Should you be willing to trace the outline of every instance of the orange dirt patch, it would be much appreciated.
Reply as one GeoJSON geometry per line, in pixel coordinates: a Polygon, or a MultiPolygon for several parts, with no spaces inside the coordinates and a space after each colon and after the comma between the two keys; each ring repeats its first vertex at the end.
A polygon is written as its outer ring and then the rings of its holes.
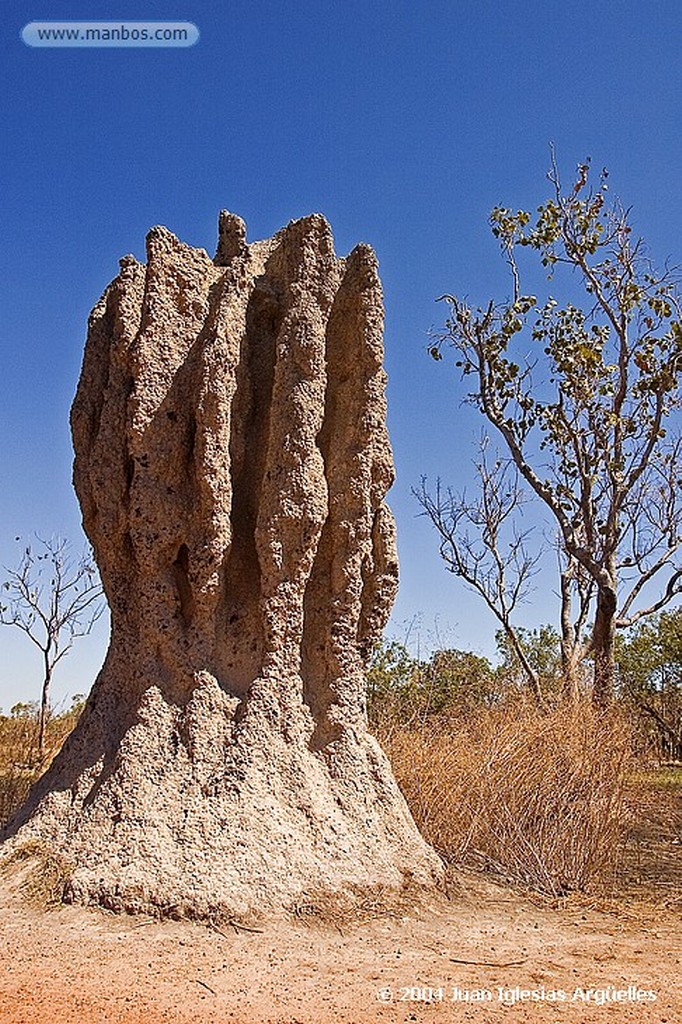
{"type": "Polygon", "coordinates": [[[75,907],[40,912],[25,903],[16,878],[5,879],[0,890],[0,1021],[4,1024],[326,1024],[416,1024],[536,1022],[646,1024],[673,1024],[682,1016],[679,922],[671,908],[633,902],[629,907],[596,906],[574,899],[554,908],[470,874],[452,899],[438,897],[407,914],[398,911],[342,924],[306,919],[268,924],[259,932],[237,931],[226,925],[219,932],[188,922],[155,922],[75,907]],[[600,989],[612,994],[602,1006],[575,996],[576,989],[600,989]],[[655,993],[655,1000],[635,1001],[633,989],[655,993]],[[512,1007],[499,998],[499,987],[517,997],[512,1007]],[[550,1001],[549,992],[564,991],[565,1001],[550,1001]],[[520,1000],[523,989],[541,995],[520,1000]],[[627,993],[616,1003],[613,993],[627,993]]]}

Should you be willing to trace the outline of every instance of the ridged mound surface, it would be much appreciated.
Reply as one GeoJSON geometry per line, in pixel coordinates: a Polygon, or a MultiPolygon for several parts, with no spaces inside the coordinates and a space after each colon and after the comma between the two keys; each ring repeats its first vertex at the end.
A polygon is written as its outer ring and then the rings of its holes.
{"type": "Polygon", "coordinates": [[[72,411],[75,485],[113,616],[110,650],[77,728],[11,828],[10,849],[23,838],[45,839],[71,863],[70,897],[125,909],[205,916],[238,916],[292,905],[306,893],[435,880],[441,865],[416,830],[384,755],[366,729],[364,669],[367,657],[387,620],[398,583],[394,521],[383,499],[394,477],[386,426],[382,293],[373,251],[359,244],[345,260],[335,257],[330,227],[319,214],[291,223],[271,239],[247,245],[243,221],[223,211],[215,260],[157,226],[148,234],[146,266],[129,256],[91,315],[82,374],[72,411]]]}

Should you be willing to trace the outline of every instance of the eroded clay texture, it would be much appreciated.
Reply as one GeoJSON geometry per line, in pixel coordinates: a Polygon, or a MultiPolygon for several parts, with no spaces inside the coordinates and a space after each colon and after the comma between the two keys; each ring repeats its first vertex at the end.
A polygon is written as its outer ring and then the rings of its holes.
{"type": "Polygon", "coordinates": [[[439,861],[417,833],[382,751],[366,730],[364,671],[368,657],[385,624],[398,586],[394,522],[383,500],[394,476],[386,423],[382,294],[374,252],[359,244],[345,260],[335,256],[329,224],[318,214],[292,223],[269,240],[248,245],[243,221],[223,211],[215,260],[158,226],[148,236],[146,266],[129,256],[91,315],[83,368],[72,412],[76,488],[111,609],[112,633],[109,652],[78,727],[12,827],[13,833],[47,839],[73,863],[70,896],[123,909],[198,915],[240,915],[291,905],[305,893],[378,885],[398,887],[406,877],[428,884],[440,874],[439,861]]]}

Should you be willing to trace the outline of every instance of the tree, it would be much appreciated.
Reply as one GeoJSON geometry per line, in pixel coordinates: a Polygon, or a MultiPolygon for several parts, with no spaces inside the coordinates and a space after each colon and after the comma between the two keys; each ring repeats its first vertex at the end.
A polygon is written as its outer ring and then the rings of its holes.
{"type": "MultiPolygon", "coordinates": [[[[473,500],[465,491],[456,495],[450,488],[445,493],[438,482],[434,493],[429,492],[424,478],[419,489],[412,491],[439,533],[441,555],[449,571],[458,576],[482,597],[502,626],[506,653],[521,671],[524,680],[539,706],[545,705],[544,682],[526,648],[527,631],[515,625],[514,614],[518,606],[528,599],[544,550],[543,544],[534,547],[530,539],[535,531],[532,526],[522,531],[517,526],[529,497],[523,489],[518,471],[512,460],[501,458],[498,452],[492,467],[487,455],[490,438],[484,434],[480,443],[480,457],[474,463],[479,488],[473,500]]],[[[559,551],[560,571],[561,673],[563,696],[574,701],[579,693],[579,666],[585,655],[584,631],[594,587],[574,558],[566,560],[559,551]],[[574,618],[575,596],[578,610],[574,618]]]]}
{"type": "Polygon", "coordinates": [[[593,693],[597,703],[606,703],[614,693],[614,633],[658,611],[682,591],[682,568],[676,558],[681,543],[680,476],[680,439],[668,434],[674,411],[679,407],[678,384],[682,362],[682,317],[673,270],[656,271],[641,240],[634,240],[628,210],[607,200],[607,172],[602,172],[597,187],[590,186],[590,161],[580,165],[574,185],[564,193],[552,153],[552,196],[538,208],[537,215],[496,206],[489,222],[510,268],[513,294],[506,302],[474,308],[453,295],[442,296],[451,308],[443,330],[434,336],[430,354],[441,360],[444,347],[452,346],[463,375],[475,382],[468,396],[503,442],[517,472],[554,521],[563,560],[562,597],[566,609],[575,594],[594,603],[593,625],[581,657],[591,654],[594,661],[593,693]],[[552,279],[559,269],[573,270],[570,289],[578,280],[587,299],[587,309],[548,296],[543,303],[521,289],[520,248],[536,253],[552,279]]]}
{"type": "Polygon", "coordinates": [[[424,478],[419,490],[413,492],[438,531],[440,538],[440,553],[449,571],[463,579],[480,596],[499,621],[508,643],[538,704],[542,705],[544,701],[540,680],[524,649],[512,619],[517,606],[527,598],[540,556],[529,552],[528,540],[531,530],[518,531],[516,519],[526,499],[513,463],[497,458],[491,466],[487,453],[489,438],[483,435],[480,445],[480,458],[475,464],[479,486],[478,492],[473,499],[464,491],[458,494],[449,489],[444,494],[438,481],[434,495],[429,492],[424,478]]]}
{"type": "Polygon", "coordinates": [[[412,657],[404,644],[396,640],[382,640],[374,650],[366,673],[367,683],[368,712],[373,724],[380,724],[383,717],[393,718],[397,711],[404,713],[407,706],[411,704],[410,697],[414,684],[414,680],[420,670],[420,662],[412,657]]]}
{"type": "Polygon", "coordinates": [[[682,607],[661,613],[649,621],[639,623],[627,636],[618,637],[616,653],[620,688],[624,696],[629,699],[653,727],[659,751],[673,761],[682,759],[682,607]]]}
{"type": "Polygon", "coordinates": [[[418,721],[425,721],[428,717],[465,711],[477,711],[498,701],[502,695],[498,676],[486,658],[472,652],[454,649],[441,649],[434,651],[428,661],[413,658],[405,646],[397,640],[381,642],[375,650],[367,673],[369,710],[373,724],[386,726],[396,722],[405,725],[418,721]]]}
{"type": "Polygon", "coordinates": [[[426,694],[425,704],[428,711],[434,714],[458,712],[479,712],[484,708],[497,704],[503,696],[499,675],[492,667],[488,659],[473,652],[456,649],[435,650],[424,670],[423,688],[426,694]]]}
{"type": "Polygon", "coordinates": [[[49,690],[56,665],[70,652],[76,638],[87,635],[103,611],[102,590],[97,571],[92,559],[86,552],[76,559],[72,558],[67,541],[58,537],[47,541],[39,539],[38,552],[27,545],[17,569],[6,569],[7,578],[3,585],[7,604],[0,604],[0,624],[17,627],[36,645],[42,654],[43,675],[38,720],[38,751],[41,758],[44,753],[45,729],[49,711],[49,690]]]}
{"type": "MultiPolygon", "coordinates": [[[[575,671],[569,676],[575,690],[567,691],[564,659],[565,655],[563,639],[561,635],[553,625],[545,624],[533,629],[519,627],[515,630],[517,642],[536,675],[544,697],[551,697],[554,702],[559,695],[565,699],[576,699],[584,689],[584,672],[575,671]]],[[[503,630],[499,630],[495,635],[498,654],[502,661],[498,670],[506,685],[519,687],[525,683],[525,672],[514,647],[503,630]]]]}

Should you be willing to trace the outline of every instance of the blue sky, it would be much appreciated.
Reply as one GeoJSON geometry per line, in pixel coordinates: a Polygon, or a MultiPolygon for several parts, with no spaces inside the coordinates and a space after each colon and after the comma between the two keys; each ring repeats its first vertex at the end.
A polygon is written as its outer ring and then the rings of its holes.
{"type": "MultiPolygon", "coordinates": [[[[88,312],[117,269],[117,259],[127,251],[143,256],[145,232],[161,222],[186,241],[214,251],[218,210],[224,206],[244,216],[252,239],[268,236],[291,219],[319,209],[330,220],[341,255],[362,239],[378,252],[385,291],[389,421],[399,477],[390,498],[399,526],[402,584],[391,630],[398,637],[417,615],[423,646],[438,627],[448,644],[491,653],[494,626],[475,598],[442,569],[434,534],[409,493],[423,474],[459,484],[466,479],[480,422],[460,404],[463,392],[455,371],[425,355],[428,329],[441,323],[444,312],[433,300],[447,290],[479,300],[505,296],[508,284],[485,220],[494,204],[534,208],[545,196],[549,141],[554,141],[565,176],[587,155],[611,169],[611,188],[633,207],[633,219],[659,259],[680,257],[682,134],[680,130],[682,10],[679,3],[431,2],[192,2],[43,0],[3,6],[1,31],[2,233],[2,403],[0,407],[0,564],[14,564],[21,552],[15,536],[62,533],[81,546],[80,516],[72,488],[68,412],[78,378],[88,312]],[[190,20],[200,28],[200,42],[189,49],[30,49],[19,40],[20,28],[31,20],[190,20]]],[[[4,628],[0,632],[0,707],[37,696],[40,666],[30,642],[4,628]]],[[[55,698],[87,689],[103,656],[107,631],[103,625],[65,660],[54,683],[55,698]]],[[[529,626],[548,620],[547,593],[524,613],[529,626]]]]}

